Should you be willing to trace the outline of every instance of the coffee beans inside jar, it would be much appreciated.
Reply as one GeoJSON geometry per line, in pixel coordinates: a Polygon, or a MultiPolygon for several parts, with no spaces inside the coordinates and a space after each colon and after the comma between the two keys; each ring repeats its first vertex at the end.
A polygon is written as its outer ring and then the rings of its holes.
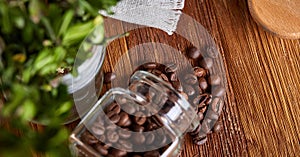
{"type": "MultiPolygon", "coordinates": [[[[110,122],[103,120],[103,115],[98,117],[91,127],[82,134],[81,139],[84,143],[92,147],[95,151],[103,156],[159,156],[172,144],[167,142],[166,146],[156,149],[144,149],[152,151],[134,152],[130,150],[143,149],[138,146],[147,146],[165,144],[166,141],[172,141],[174,137],[166,132],[157,134],[147,134],[147,136],[140,134],[133,135],[132,132],[145,132],[155,130],[162,128],[162,124],[158,118],[143,109],[143,106],[135,107],[123,97],[118,97],[104,109],[104,111],[110,122]],[[114,144],[118,145],[116,149],[114,144]],[[127,139],[131,139],[129,143],[127,139]],[[111,123],[116,124],[111,126],[111,123]]],[[[149,72],[157,76],[175,89],[194,107],[201,124],[190,133],[193,138],[194,143],[199,145],[204,144],[207,140],[207,134],[220,131],[222,127],[219,118],[224,104],[223,99],[226,90],[222,84],[222,78],[217,74],[212,74],[213,62],[211,55],[206,56],[202,56],[199,50],[194,47],[185,52],[188,58],[189,56],[194,64],[192,69],[187,69],[183,76],[179,75],[179,66],[175,63],[161,64],[154,62],[149,62],[140,66],[135,70],[141,70],[149,72]]],[[[154,102],[158,104],[162,102],[164,107],[157,112],[162,113],[166,113],[170,111],[174,105],[172,97],[167,98],[163,97],[157,98],[146,84],[135,89],[130,89],[142,94],[150,101],[155,101],[160,100],[161,102],[154,102]]],[[[117,75],[108,72],[106,83],[110,83],[117,75]]]]}
{"type": "Polygon", "coordinates": [[[142,106],[138,105],[134,102],[132,100],[128,100],[124,97],[120,96],[116,96],[114,101],[110,103],[103,109],[104,113],[102,114],[100,113],[95,119],[92,124],[85,129],[84,133],[82,133],[80,138],[82,142],[88,145],[95,151],[101,155],[110,157],[137,156],[142,156],[157,157],[161,155],[170,145],[174,138],[166,129],[161,129],[163,125],[159,118],[158,119],[157,114],[150,115],[150,113],[142,106]],[[136,150],[146,150],[142,152],[133,152],[136,150]]]}

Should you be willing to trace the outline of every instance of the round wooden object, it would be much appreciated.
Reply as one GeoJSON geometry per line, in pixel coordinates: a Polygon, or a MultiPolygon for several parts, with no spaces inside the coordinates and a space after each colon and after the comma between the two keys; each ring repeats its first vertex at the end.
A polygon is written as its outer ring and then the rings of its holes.
{"type": "Polygon", "coordinates": [[[248,0],[249,9],[252,16],[255,20],[258,23],[264,27],[265,29],[278,35],[285,38],[295,39],[299,39],[300,37],[300,0],[248,0]]]}

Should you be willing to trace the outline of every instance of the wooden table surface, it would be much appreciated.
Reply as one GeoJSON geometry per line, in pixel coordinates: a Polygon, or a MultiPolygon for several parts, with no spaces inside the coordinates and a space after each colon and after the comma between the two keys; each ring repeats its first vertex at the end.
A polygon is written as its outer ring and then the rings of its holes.
{"type": "MultiPolygon", "coordinates": [[[[208,142],[202,146],[198,146],[194,145],[189,137],[186,138],[185,149],[182,153],[182,157],[215,156],[300,156],[300,62],[300,40],[289,40],[279,38],[265,31],[255,23],[250,14],[248,9],[246,0],[187,0],[183,12],[193,18],[204,26],[214,39],[219,49],[224,61],[228,84],[227,99],[222,115],[223,131],[217,134],[209,135],[208,142]]],[[[133,46],[141,40],[147,41],[158,40],[164,43],[164,39],[169,38],[164,33],[159,34],[157,30],[149,28],[134,30],[129,37],[124,38],[117,43],[112,43],[112,47],[119,46],[119,49],[124,50],[133,46]]],[[[121,51],[116,51],[112,48],[108,48],[109,52],[104,65],[104,71],[113,71],[113,67],[118,56],[122,55],[121,51]]],[[[123,30],[122,25],[114,25],[112,26],[107,23],[107,31],[116,32],[123,30]]],[[[178,41],[175,34],[172,38],[178,46],[188,46],[186,42],[178,37],[178,41]]],[[[78,122],[68,125],[72,129],[78,122]]]]}

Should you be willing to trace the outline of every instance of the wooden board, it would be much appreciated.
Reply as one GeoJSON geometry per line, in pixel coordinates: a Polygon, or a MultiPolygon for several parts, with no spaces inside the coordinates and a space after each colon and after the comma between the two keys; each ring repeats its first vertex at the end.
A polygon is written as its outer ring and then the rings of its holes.
{"type": "MultiPolygon", "coordinates": [[[[218,46],[223,57],[226,69],[226,73],[228,84],[227,102],[222,115],[223,129],[222,133],[210,135],[207,143],[202,146],[197,146],[192,143],[189,137],[186,138],[185,149],[180,156],[185,157],[212,156],[300,156],[300,91],[300,41],[281,39],[266,32],[253,21],[247,6],[247,2],[243,0],[187,0],[185,5],[184,12],[192,17],[199,22],[210,32],[218,46]]],[[[119,57],[125,53],[122,51],[142,41],[147,41],[158,40],[162,42],[167,41],[177,45],[180,50],[189,44],[186,41],[175,37],[170,39],[167,35],[160,34],[154,29],[147,28],[136,30],[132,32],[131,36],[115,42],[109,47],[109,52],[104,65],[104,71],[111,71],[119,57]]],[[[122,32],[123,25],[110,25],[107,22],[107,30],[113,32],[122,32]]],[[[70,129],[74,128],[78,122],[68,125],[70,129]]],[[[33,128],[38,128],[34,124],[33,128]]],[[[185,29],[192,29],[188,27],[185,29]]]]}
{"type": "Polygon", "coordinates": [[[299,39],[300,37],[300,1],[298,0],[248,0],[248,1],[250,12],[255,20],[262,26],[267,30],[282,37],[294,39],[299,39]]]}

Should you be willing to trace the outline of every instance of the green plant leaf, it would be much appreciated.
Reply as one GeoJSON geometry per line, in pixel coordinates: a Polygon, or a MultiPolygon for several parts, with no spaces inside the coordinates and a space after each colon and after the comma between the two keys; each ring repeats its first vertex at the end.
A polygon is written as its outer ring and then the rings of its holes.
{"type": "Polygon", "coordinates": [[[72,21],[74,15],[74,11],[72,10],[68,10],[64,15],[63,20],[61,25],[57,36],[59,37],[60,36],[67,31],[67,30],[69,26],[72,21]]]}

